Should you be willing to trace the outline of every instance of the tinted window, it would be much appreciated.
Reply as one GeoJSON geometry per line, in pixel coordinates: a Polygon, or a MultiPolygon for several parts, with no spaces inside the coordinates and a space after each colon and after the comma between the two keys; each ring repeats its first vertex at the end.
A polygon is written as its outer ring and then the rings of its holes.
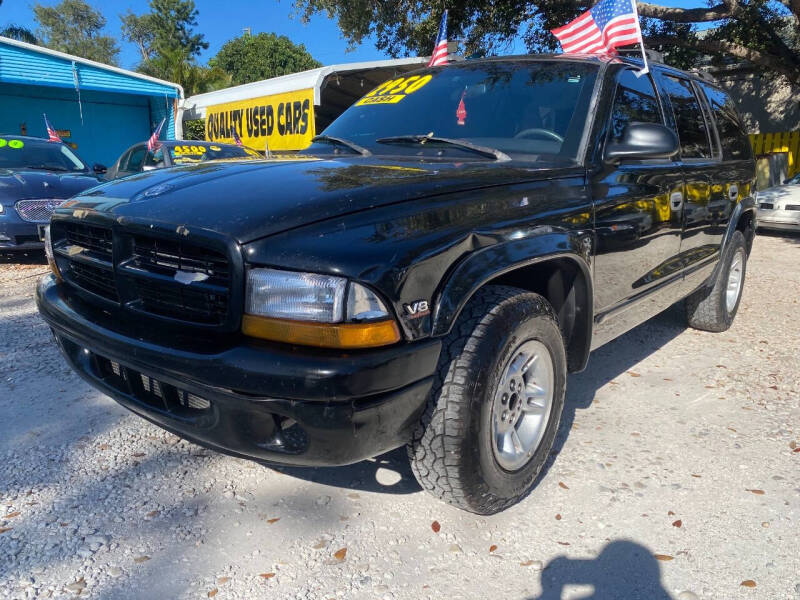
{"type": "MultiPolygon", "coordinates": [[[[433,142],[422,145],[378,140],[397,136],[426,135],[460,140],[495,149],[529,160],[561,158],[575,162],[589,111],[589,104],[598,68],[594,64],[542,61],[456,63],[445,68],[427,69],[399,76],[378,86],[346,111],[324,131],[325,135],[347,139],[378,154],[415,154],[473,157],[477,154],[449,145],[433,142]]],[[[312,146],[311,153],[331,153],[332,145],[317,143],[312,146]]]]}
{"type": "Polygon", "coordinates": [[[669,76],[664,76],[664,89],[670,99],[676,123],[681,146],[681,158],[711,158],[711,150],[707,128],[700,103],[689,81],[669,76]]]}
{"type": "Polygon", "coordinates": [[[662,123],[661,113],[653,84],[649,76],[638,77],[630,70],[625,70],[620,74],[612,111],[611,136],[614,141],[619,141],[626,126],[633,122],[656,123],[662,123]]]}
{"type": "Polygon", "coordinates": [[[752,151],[749,139],[745,133],[731,99],[725,92],[706,84],[701,84],[715,118],[717,129],[719,135],[724,160],[748,159],[752,157],[752,151]]]}
{"type": "Polygon", "coordinates": [[[64,144],[33,139],[0,137],[0,168],[7,169],[20,169],[24,168],[55,171],[82,172],[86,171],[86,167],[78,157],[64,144]]]}
{"type": "Polygon", "coordinates": [[[139,146],[131,150],[127,162],[127,164],[124,168],[125,171],[138,171],[142,168],[146,152],[145,146],[139,146]]]}

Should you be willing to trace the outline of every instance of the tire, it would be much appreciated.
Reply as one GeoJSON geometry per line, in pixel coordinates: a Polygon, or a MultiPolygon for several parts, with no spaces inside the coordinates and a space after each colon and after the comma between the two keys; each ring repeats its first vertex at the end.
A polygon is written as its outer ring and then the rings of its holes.
{"type": "Polygon", "coordinates": [[[542,296],[512,287],[486,285],[469,301],[450,333],[444,340],[435,382],[427,406],[408,448],[412,469],[421,486],[436,497],[463,510],[485,515],[497,513],[518,502],[530,491],[550,452],[559,424],[564,402],[567,366],[563,338],[552,306],[542,296]],[[501,380],[508,393],[514,377],[519,377],[516,390],[531,394],[538,390],[531,379],[552,390],[551,400],[528,398],[513,394],[507,399],[502,399],[501,380]],[[514,438],[511,424],[515,414],[520,427],[525,419],[526,428],[514,438]],[[513,371],[526,360],[530,362],[526,371],[513,371]],[[529,350],[537,353],[537,359],[528,359],[529,350]],[[494,441],[502,433],[502,449],[494,441]],[[541,409],[535,402],[550,406],[541,409]],[[520,447],[529,451],[518,452],[520,447]]]}
{"type": "Polygon", "coordinates": [[[686,300],[687,321],[690,327],[701,330],[712,332],[722,332],[729,329],[736,315],[740,303],[746,274],[747,252],[745,239],[743,233],[737,229],[724,250],[719,270],[713,287],[704,286],[689,296],[686,300]],[[732,281],[731,274],[733,269],[736,274],[737,263],[739,272],[735,302],[728,303],[728,291],[732,281]]]}

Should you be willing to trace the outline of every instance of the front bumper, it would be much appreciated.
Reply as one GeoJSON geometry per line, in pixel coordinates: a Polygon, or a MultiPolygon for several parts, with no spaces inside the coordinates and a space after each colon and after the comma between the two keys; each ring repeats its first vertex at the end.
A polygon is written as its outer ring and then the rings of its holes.
{"type": "Polygon", "coordinates": [[[758,207],[758,223],[760,228],[770,229],[791,230],[800,230],[800,211],[796,210],[768,209],[758,207]]]}
{"type": "MultiPolygon", "coordinates": [[[[32,250],[43,249],[44,245],[39,238],[38,227],[36,223],[32,223],[14,220],[8,214],[0,215],[0,250],[32,250]]],[[[13,210],[12,206],[5,206],[5,210],[13,210]]]]}
{"type": "Polygon", "coordinates": [[[129,409],[165,429],[201,445],[233,455],[271,463],[312,466],[349,464],[389,451],[408,442],[427,401],[441,347],[439,340],[429,340],[377,350],[347,353],[319,351],[240,339],[238,343],[207,352],[154,343],[114,327],[48,275],[40,281],[36,295],[39,312],[53,330],[61,350],[72,367],[87,381],[129,409]]]}

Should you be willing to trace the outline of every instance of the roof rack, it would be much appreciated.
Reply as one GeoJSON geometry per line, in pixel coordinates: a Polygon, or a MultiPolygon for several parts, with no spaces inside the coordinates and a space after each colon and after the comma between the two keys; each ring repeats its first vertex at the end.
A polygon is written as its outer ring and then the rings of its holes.
{"type": "MultiPolygon", "coordinates": [[[[642,52],[640,46],[624,48],[618,49],[619,54],[628,58],[632,58],[641,57],[642,52]]],[[[664,63],[664,57],[663,53],[655,50],[645,48],[645,54],[649,62],[660,63],[664,63]]]]}

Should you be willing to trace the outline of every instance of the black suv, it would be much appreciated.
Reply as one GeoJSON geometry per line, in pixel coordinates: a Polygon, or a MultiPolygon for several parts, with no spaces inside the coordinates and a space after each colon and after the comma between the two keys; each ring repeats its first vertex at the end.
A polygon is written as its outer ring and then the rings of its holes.
{"type": "Polygon", "coordinates": [[[689,324],[711,332],[728,329],[737,311],[757,218],[753,198],[754,160],[739,118],[725,92],[695,75],[657,65],[644,77],[633,60],[537,56],[465,61],[403,75],[374,88],[325,130],[304,156],[276,160],[199,164],[137,175],[91,190],[58,209],[51,223],[52,270],[38,285],[37,303],[71,366],[92,384],[143,417],[190,440],[221,451],[266,462],[299,465],[342,465],[406,445],[414,471],[424,489],[465,510],[487,514],[509,507],[529,492],[550,451],[563,407],[567,373],[584,369],[591,351],[685,297],[689,324]]]}

